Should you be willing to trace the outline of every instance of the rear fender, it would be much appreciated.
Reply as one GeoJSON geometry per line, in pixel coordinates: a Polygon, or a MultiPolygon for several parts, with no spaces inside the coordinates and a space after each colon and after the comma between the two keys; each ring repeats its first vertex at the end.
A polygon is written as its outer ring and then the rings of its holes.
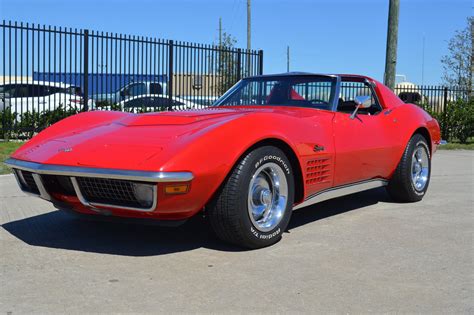
{"type": "Polygon", "coordinates": [[[412,104],[404,104],[393,109],[393,117],[403,123],[403,132],[400,136],[403,151],[399,152],[400,158],[410,139],[415,133],[420,132],[423,136],[427,137],[428,144],[431,150],[432,155],[441,141],[439,123],[425,111],[416,105],[412,104]]]}

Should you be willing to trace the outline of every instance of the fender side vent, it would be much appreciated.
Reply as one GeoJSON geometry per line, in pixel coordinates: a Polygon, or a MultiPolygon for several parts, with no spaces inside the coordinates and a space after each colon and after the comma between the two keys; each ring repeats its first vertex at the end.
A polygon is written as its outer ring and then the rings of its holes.
{"type": "Polygon", "coordinates": [[[318,184],[328,182],[330,179],[331,172],[330,167],[330,158],[329,157],[325,158],[320,158],[308,161],[306,168],[306,178],[305,182],[309,185],[314,184],[318,184]]]}

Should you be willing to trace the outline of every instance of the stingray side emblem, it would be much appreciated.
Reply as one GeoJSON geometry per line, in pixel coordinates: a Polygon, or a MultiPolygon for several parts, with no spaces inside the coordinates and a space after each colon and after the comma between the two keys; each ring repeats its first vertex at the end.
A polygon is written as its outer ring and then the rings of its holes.
{"type": "Polygon", "coordinates": [[[315,152],[319,152],[324,151],[325,147],[320,145],[316,145],[313,147],[313,151],[315,152]]]}
{"type": "Polygon", "coordinates": [[[60,148],[59,147],[58,152],[71,152],[73,150],[72,147],[62,147],[64,148],[60,148]]]}

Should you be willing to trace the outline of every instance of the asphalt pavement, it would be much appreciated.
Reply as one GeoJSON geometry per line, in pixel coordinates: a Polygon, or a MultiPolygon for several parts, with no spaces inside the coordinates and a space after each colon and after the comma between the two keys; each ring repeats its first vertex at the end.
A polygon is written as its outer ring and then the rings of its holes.
{"type": "Polygon", "coordinates": [[[411,204],[392,203],[383,188],[360,193],[325,202],[294,212],[289,229],[277,245],[260,250],[246,251],[220,243],[210,232],[199,217],[177,228],[83,221],[55,209],[49,203],[21,193],[11,175],[0,176],[0,314],[45,313],[261,313],[377,313],[388,312],[411,313],[474,313],[474,250],[473,241],[474,151],[438,151],[434,157],[431,184],[423,201],[411,204]]]}

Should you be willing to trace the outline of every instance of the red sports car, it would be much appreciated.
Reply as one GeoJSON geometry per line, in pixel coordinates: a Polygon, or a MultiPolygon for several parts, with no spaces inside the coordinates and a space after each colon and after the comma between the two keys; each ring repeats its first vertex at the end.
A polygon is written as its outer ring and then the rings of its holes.
{"type": "Polygon", "coordinates": [[[204,211],[217,235],[222,240],[250,248],[258,248],[277,243],[287,227],[293,210],[335,197],[385,185],[394,200],[402,202],[414,202],[422,199],[429,185],[432,156],[441,140],[438,122],[416,105],[403,103],[391,90],[371,78],[355,75],[326,75],[303,73],[290,74],[257,76],[241,80],[210,107],[205,110],[140,114],[106,111],[85,112],[65,119],[43,131],[18,150],[5,162],[12,168],[22,190],[52,202],[57,208],[94,216],[111,216],[181,222],[204,211]]]}

